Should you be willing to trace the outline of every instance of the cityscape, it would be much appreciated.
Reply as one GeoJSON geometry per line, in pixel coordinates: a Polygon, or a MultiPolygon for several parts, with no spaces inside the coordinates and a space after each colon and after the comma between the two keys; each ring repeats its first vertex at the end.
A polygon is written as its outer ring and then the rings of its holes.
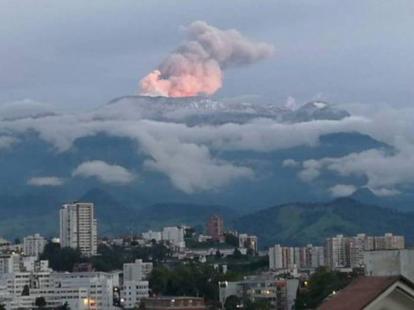
{"type": "Polygon", "coordinates": [[[397,310],[414,310],[414,61],[414,0],[210,0],[206,1],[186,0],[0,0],[0,310],[397,310]]]}
{"type": "Polygon", "coordinates": [[[260,247],[260,241],[256,236],[227,229],[222,217],[216,213],[210,216],[202,232],[197,232],[193,227],[184,225],[165,227],[159,231],[150,230],[137,235],[110,237],[100,236],[94,203],[76,202],[63,205],[59,212],[59,235],[50,239],[35,233],[14,242],[0,239],[0,301],[4,309],[30,309],[38,307],[58,309],[204,309],[211,307],[229,310],[236,306],[251,309],[307,309],[306,303],[323,302],[321,307],[328,309],[338,289],[365,275],[365,279],[383,277],[404,283],[414,280],[414,249],[406,248],[404,236],[387,233],[381,236],[372,236],[362,233],[352,236],[337,235],[325,239],[325,243],[319,245],[293,246],[276,244],[265,249],[260,247]],[[330,296],[312,296],[312,284],[321,275],[335,277],[338,283],[329,283],[325,289],[331,289],[330,296]],[[196,278],[198,275],[211,283],[207,285],[196,278]],[[117,255],[116,263],[112,258],[117,255]]]}

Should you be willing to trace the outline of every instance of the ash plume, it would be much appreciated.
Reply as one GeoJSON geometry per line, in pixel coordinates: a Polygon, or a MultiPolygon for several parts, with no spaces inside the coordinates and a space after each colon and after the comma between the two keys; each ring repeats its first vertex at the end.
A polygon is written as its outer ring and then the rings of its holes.
{"type": "Polygon", "coordinates": [[[212,26],[203,21],[196,21],[189,25],[186,29],[188,36],[187,40],[173,52],[160,64],[158,68],[150,73],[141,80],[139,86],[139,93],[142,95],[152,96],[183,97],[194,96],[202,94],[211,95],[221,88],[223,77],[223,70],[230,67],[235,67],[250,64],[269,57],[273,54],[273,46],[269,44],[261,42],[255,42],[246,38],[236,30],[232,29],[228,30],[222,30],[212,26]]]}

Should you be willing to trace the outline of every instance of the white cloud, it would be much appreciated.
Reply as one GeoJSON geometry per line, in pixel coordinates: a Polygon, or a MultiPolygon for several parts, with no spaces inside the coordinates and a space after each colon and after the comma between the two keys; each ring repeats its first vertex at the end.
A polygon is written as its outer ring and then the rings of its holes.
{"type": "Polygon", "coordinates": [[[284,167],[291,168],[298,167],[300,164],[301,163],[293,159],[286,159],[282,162],[282,166],[284,167]]]}
{"type": "Polygon", "coordinates": [[[334,186],[330,188],[329,187],[329,191],[333,197],[337,198],[338,197],[344,197],[352,195],[356,190],[357,189],[354,185],[338,184],[334,186]]]}
{"type": "Polygon", "coordinates": [[[7,149],[11,147],[18,142],[18,139],[10,136],[0,136],[0,150],[5,149],[7,149]]]}
{"type": "MultiPolygon", "coordinates": [[[[6,132],[7,136],[0,136],[0,148],[11,147],[16,141],[8,134],[17,134],[32,131],[37,132],[40,138],[54,146],[60,153],[69,150],[76,139],[95,135],[101,132],[109,135],[128,138],[138,143],[140,152],[148,157],[145,167],[165,174],[178,189],[188,192],[213,189],[229,183],[239,178],[250,178],[255,175],[251,168],[244,167],[242,163],[225,162],[214,156],[219,151],[246,151],[267,152],[291,148],[303,145],[317,146],[321,135],[342,132],[358,132],[369,135],[396,148],[396,153],[392,155],[376,150],[372,150],[356,154],[349,154],[341,158],[325,158],[317,160],[307,160],[302,163],[303,169],[298,174],[301,180],[309,182],[319,177],[323,170],[328,170],[343,176],[355,175],[368,177],[367,185],[378,193],[396,193],[399,185],[414,183],[413,161],[414,129],[414,108],[402,108],[398,109],[387,107],[376,110],[371,108],[367,110],[361,109],[357,113],[362,116],[354,116],[339,120],[320,120],[298,123],[283,123],[269,119],[253,119],[243,124],[229,123],[215,125],[201,124],[194,126],[185,125],[179,117],[174,122],[162,120],[175,110],[178,104],[184,104],[194,115],[198,108],[197,103],[178,103],[167,105],[165,111],[157,106],[151,107],[152,102],[138,103],[133,99],[114,104],[106,105],[94,111],[74,114],[51,115],[39,118],[22,118],[5,121],[0,120],[0,133],[6,132]]],[[[281,165],[293,168],[297,163],[288,159],[281,165]]],[[[212,102],[209,108],[213,109],[216,103],[212,102]]]]}
{"type": "Polygon", "coordinates": [[[135,176],[123,167],[118,165],[112,165],[103,161],[95,160],[93,161],[88,161],[81,164],[74,170],[72,174],[73,176],[88,177],[94,177],[104,183],[125,184],[132,182],[135,176]]]}
{"type": "Polygon", "coordinates": [[[379,196],[392,195],[398,194],[398,187],[410,185],[414,185],[414,148],[406,144],[405,148],[394,154],[387,154],[385,151],[373,149],[336,158],[324,158],[317,160],[308,160],[303,162],[303,169],[298,175],[305,176],[304,180],[310,181],[318,177],[323,170],[329,171],[345,177],[354,176],[361,176],[366,177],[367,181],[366,186],[379,196]]]}
{"type": "Polygon", "coordinates": [[[47,176],[43,177],[34,177],[30,178],[27,182],[28,185],[39,187],[44,187],[48,186],[55,187],[60,186],[64,184],[64,180],[61,178],[53,176],[47,176]]]}

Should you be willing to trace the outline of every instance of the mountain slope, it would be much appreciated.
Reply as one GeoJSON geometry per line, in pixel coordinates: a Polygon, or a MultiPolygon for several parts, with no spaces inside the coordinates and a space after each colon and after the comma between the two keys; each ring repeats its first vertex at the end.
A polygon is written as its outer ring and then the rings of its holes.
{"type": "Polygon", "coordinates": [[[261,247],[277,243],[296,245],[304,245],[308,243],[322,244],[325,238],[337,234],[353,235],[362,232],[374,235],[379,235],[389,232],[405,235],[408,243],[413,243],[414,228],[412,224],[414,220],[414,213],[404,213],[380,207],[364,204],[352,199],[338,199],[328,203],[299,203],[285,204],[262,210],[241,217],[234,221],[234,227],[238,230],[258,235],[261,247]]]}

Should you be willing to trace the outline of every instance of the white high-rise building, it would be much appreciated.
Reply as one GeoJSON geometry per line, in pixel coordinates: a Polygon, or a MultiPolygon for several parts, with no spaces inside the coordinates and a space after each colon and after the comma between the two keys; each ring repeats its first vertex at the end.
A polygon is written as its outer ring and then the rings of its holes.
{"type": "Polygon", "coordinates": [[[175,226],[173,227],[164,227],[162,233],[162,240],[170,242],[173,245],[180,248],[184,248],[185,247],[184,236],[184,228],[175,226]]]}
{"type": "Polygon", "coordinates": [[[75,203],[71,204],[65,204],[60,211],[60,237],[61,247],[69,247],[79,249],[82,254],[86,256],[92,256],[97,254],[97,223],[95,217],[93,203],[75,203]]]}
{"type": "Polygon", "coordinates": [[[284,267],[283,260],[283,251],[282,247],[278,244],[273,247],[270,247],[269,250],[268,255],[269,253],[269,268],[272,270],[282,269],[284,267]]]}
{"type": "Polygon", "coordinates": [[[124,302],[123,306],[128,309],[131,308],[138,307],[140,303],[141,299],[149,296],[149,282],[145,280],[151,272],[154,265],[150,262],[144,262],[140,259],[136,259],[134,263],[127,263],[123,265],[123,283],[121,292],[121,296],[124,302]]]}
{"type": "Polygon", "coordinates": [[[39,235],[40,234],[35,234],[35,235],[24,237],[23,248],[24,254],[28,256],[34,256],[38,258],[43,252],[44,249],[46,244],[46,239],[39,235]]]}
{"type": "Polygon", "coordinates": [[[4,274],[12,273],[21,271],[20,270],[21,260],[21,256],[18,254],[13,253],[13,254],[4,255],[0,256],[0,276],[4,274]]]}

